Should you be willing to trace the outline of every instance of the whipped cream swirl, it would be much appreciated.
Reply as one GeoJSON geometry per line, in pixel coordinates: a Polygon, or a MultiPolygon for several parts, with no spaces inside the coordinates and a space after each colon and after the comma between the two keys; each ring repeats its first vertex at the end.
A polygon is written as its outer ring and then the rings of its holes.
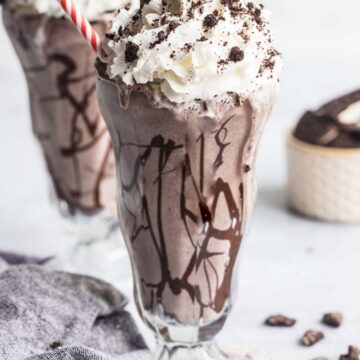
{"type": "MultiPolygon", "coordinates": [[[[59,18],[64,16],[64,12],[60,5],[58,4],[57,0],[4,0],[5,5],[14,10],[23,12],[27,14],[46,14],[51,17],[55,17],[59,18]]],[[[79,8],[83,13],[89,20],[95,20],[102,16],[104,13],[112,11],[122,5],[123,1],[121,0],[74,0],[79,7],[79,8]]]]}
{"type": "Polygon", "coordinates": [[[262,5],[258,6],[246,0],[201,0],[197,1],[181,0],[131,0],[124,2],[124,6],[120,8],[113,22],[111,34],[108,34],[108,46],[112,54],[109,60],[110,64],[108,71],[110,78],[120,79],[126,85],[130,86],[144,84],[160,88],[161,92],[173,103],[183,103],[193,100],[210,100],[215,97],[235,94],[246,97],[261,87],[277,84],[282,66],[281,56],[272,46],[272,35],[269,29],[269,13],[262,5]]]}

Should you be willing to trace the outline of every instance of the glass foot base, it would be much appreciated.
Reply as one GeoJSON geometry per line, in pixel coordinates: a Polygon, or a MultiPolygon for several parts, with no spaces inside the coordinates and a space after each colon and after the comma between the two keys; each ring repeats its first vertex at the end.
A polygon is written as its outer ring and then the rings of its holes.
{"type": "Polygon", "coordinates": [[[117,230],[118,226],[117,220],[109,216],[105,210],[98,212],[100,213],[89,215],[78,210],[70,214],[63,211],[59,212],[61,216],[60,221],[66,233],[82,242],[91,242],[108,238],[117,230]]]}
{"type": "Polygon", "coordinates": [[[258,355],[255,351],[248,351],[243,349],[223,350],[219,349],[216,345],[209,345],[207,346],[186,347],[178,346],[169,347],[167,346],[160,346],[156,358],[159,360],[258,360],[260,359],[258,355]]]}
{"type": "Polygon", "coordinates": [[[237,349],[230,350],[223,350],[222,353],[223,353],[225,357],[224,359],[237,360],[260,360],[260,358],[257,352],[253,350],[238,349],[237,349]]]}
{"type": "Polygon", "coordinates": [[[50,183],[50,202],[59,214],[59,221],[65,232],[79,241],[86,242],[92,242],[98,240],[108,239],[118,228],[118,220],[116,214],[105,208],[95,212],[86,212],[78,208],[70,208],[68,204],[64,200],[58,199],[52,186],[50,183]]]}
{"type": "Polygon", "coordinates": [[[109,238],[90,242],[77,242],[68,254],[67,259],[70,269],[74,272],[91,276],[96,277],[114,284],[116,284],[131,277],[131,268],[128,255],[120,230],[116,230],[109,238]]]}

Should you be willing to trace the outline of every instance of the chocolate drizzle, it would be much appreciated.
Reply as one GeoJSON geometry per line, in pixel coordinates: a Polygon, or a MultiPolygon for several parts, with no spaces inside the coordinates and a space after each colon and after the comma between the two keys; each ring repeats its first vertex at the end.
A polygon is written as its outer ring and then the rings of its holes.
{"type": "Polygon", "coordinates": [[[242,166],[253,129],[251,106],[245,106],[227,111],[218,122],[196,116],[188,121],[178,120],[171,110],[153,107],[143,93],[135,91],[128,95],[130,100],[119,99],[117,85],[107,80],[99,80],[100,107],[108,109],[109,118],[105,119],[109,125],[115,146],[120,182],[120,209],[122,227],[134,266],[139,306],[154,315],[164,316],[182,324],[197,325],[202,322],[219,322],[230,306],[232,297],[231,290],[235,264],[241,243],[246,215],[246,198],[245,173],[242,166]],[[122,108],[121,103],[128,103],[127,109],[122,108]],[[108,86],[113,88],[112,92],[103,88],[108,86]]]}
{"type": "MultiPolygon", "coordinates": [[[[124,151],[124,147],[131,146],[137,147],[140,151],[129,183],[122,179],[122,192],[132,192],[138,185],[140,167],[146,166],[148,159],[154,156],[157,160],[157,196],[155,209],[156,213],[156,222],[152,221],[149,212],[149,202],[145,194],[142,198],[142,208],[143,216],[146,220],[145,224],[138,225],[132,230],[131,243],[135,242],[140,232],[147,232],[150,240],[156,249],[158,257],[156,261],[161,265],[161,281],[152,283],[142,280],[143,289],[152,293],[152,303],[148,306],[152,308],[162,301],[167,285],[174,295],[179,295],[183,290],[188,293],[192,301],[198,303],[200,307],[200,317],[202,317],[205,308],[210,308],[219,313],[223,310],[225,300],[229,298],[230,285],[232,272],[237,253],[241,240],[242,204],[239,210],[229,185],[222,178],[218,178],[214,186],[213,194],[214,198],[210,206],[205,203],[204,197],[199,190],[204,185],[197,185],[193,178],[189,155],[185,154],[182,175],[181,188],[179,192],[181,220],[185,227],[190,241],[193,247],[192,256],[181,278],[172,276],[171,263],[167,251],[167,244],[169,240],[165,238],[163,217],[164,205],[164,198],[166,194],[166,190],[163,185],[163,179],[169,173],[165,170],[173,152],[184,150],[186,146],[178,144],[171,140],[166,140],[160,135],[156,135],[148,146],[141,144],[131,144],[121,143],[119,152],[124,151]],[[220,282],[216,267],[212,262],[212,258],[225,255],[221,252],[216,252],[209,250],[209,244],[212,239],[230,241],[229,264],[225,272],[224,280],[220,282]],[[231,226],[225,230],[218,229],[213,223],[213,217],[216,213],[219,199],[223,195],[227,205],[231,226]],[[204,267],[210,301],[204,299],[202,285],[190,282],[190,277],[194,276],[200,267],[204,267]],[[198,195],[199,211],[195,212],[187,206],[189,187],[194,189],[198,195]],[[203,229],[204,239],[201,243],[194,238],[194,234],[190,230],[189,223],[198,224],[200,219],[203,223],[203,229]],[[216,291],[214,296],[210,279],[207,273],[209,267],[216,273],[216,291]]],[[[203,167],[205,159],[204,142],[202,141],[199,148],[200,158],[203,167]]],[[[243,185],[240,184],[240,203],[243,204],[243,185]]],[[[201,175],[200,184],[207,180],[201,175]]],[[[222,126],[220,132],[225,129],[227,121],[222,126]]],[[[203,170],[200,166],[200,174],[203,174],[203,170]]],[[[225,148],[220,148],[222,153],[225,148]]],[[[214,163],[214,167],[219,166],[214,163]]]]}
{"type": "Polygon", "coordinates": [[[226,127],[226,125],[235,118],[231,117],[215,132],[215,139],[216,143],[219,148],[219,152],[214,163],[214,168],[216,169],[220,167],[224,162],[223,158],[223,154],[225,150],[230,144],[229,142],[225,142],[227,135],[228,131],[226,127]]]}
{"type": "Polygon", "coordinates": [[[41,145],[57,196],[67,203],[70,211],[77,209],[93,213],[106,207],[103,191],[112,193],[111,202],[115,202],[115,189],[104,189],[107,183],[114,187],[115,178],[113,152],[109,136],[97,105],[95,82],[95,71],[93,67],[95,57],[88,49],[72,25],[63,19],[50,19],[44,16],[27,17],[5,12],[4,21],[14,46],[22,63],[29,87],[33,129],[41,145]],[[41,28],[45,37],[53,40],[42,43],[34,40],[33,32],[39,32],[41,28]]]}

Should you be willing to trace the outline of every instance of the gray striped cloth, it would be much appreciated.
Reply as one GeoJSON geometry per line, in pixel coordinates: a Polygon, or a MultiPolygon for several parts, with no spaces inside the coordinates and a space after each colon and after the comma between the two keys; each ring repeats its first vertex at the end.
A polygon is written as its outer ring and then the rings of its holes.
{"type": "Polygon", "coordinates": [[[96,360],[154,360],[150,355],[147,350],[140,350],[131,352],[124,355],[114,356],[110,356],[85,347],[76,346],[72,347],[67,347],[53,352],[35,356],[27,358],[26,360],[83,360],[87,359],[96,360]]]}
{"type": "Polygon", "coordinates": [[[109,284],[94,278],[52,270],[44,266],[48,259],[24,258],[0,252],[0,359],[23,360],[142,360],[147,360],[151,358],[144,342],[131,316],[125,309],[127,301],[123,294],[109,284]]]}

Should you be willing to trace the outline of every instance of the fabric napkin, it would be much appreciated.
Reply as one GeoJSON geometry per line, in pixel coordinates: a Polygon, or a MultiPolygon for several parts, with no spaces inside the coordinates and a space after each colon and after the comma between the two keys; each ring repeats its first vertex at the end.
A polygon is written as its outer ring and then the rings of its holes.
{"type": "Polygon", "coordinates": [[[26,360],[80,360],[78,359],[85,360],[135,360],[153,360],[148,351],[144,350],[135,351],[127,354],[113,357],[109,357],[109,356],[103,353],[98,352],[88,348],[75,346],[61,349],[57,351],[32,357],[27,358],[26,360]]]}
{"type": "Polygon", "coordinates": [[[13,257],[0,253],[0,269],[8,267],[5,271],[0,273],[0,359],[21,360],[27,359],[36,360],[110,360],[151,359],[146,346],[131,316],[125,309],[127,301],[123,294],[111,285],[100,280],[86,276],[50,270],[40,265],[33,265],[46,263],[47,259],[13,257]],[[22,262],[27,262],[32,265],[12,265],[22,262]]]}

